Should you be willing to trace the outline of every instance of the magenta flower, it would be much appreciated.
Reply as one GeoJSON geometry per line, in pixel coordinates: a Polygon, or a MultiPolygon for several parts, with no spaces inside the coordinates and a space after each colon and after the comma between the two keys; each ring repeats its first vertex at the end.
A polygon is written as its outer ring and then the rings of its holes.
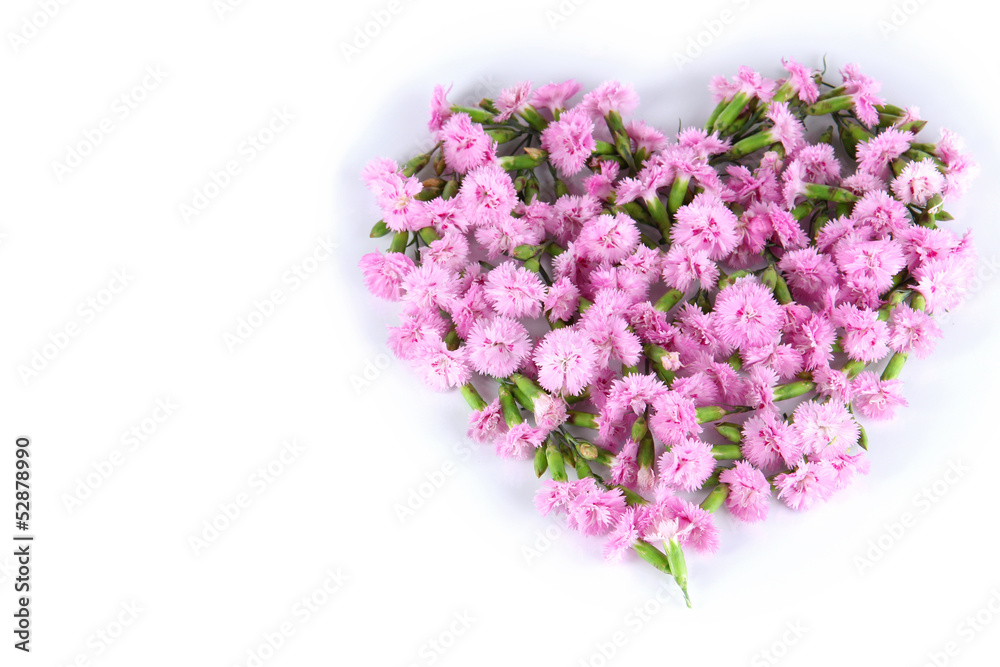
{"type": "Polygon", "coordinates": [[[539,370],[538,377],[539,383],[548,391],[562,395],[574,395],[579,393],[596,377],[598,351],[583,331],[568,327],[554,330],[545,335],[536,347],[533,358],[539,370]]]}
{"type": "Polygon", "coordinates": [[[745,461],[737,461],[734,468],[728,469],[722,472],[719,477],[720,483],[729,485],[729,492],[725,502],[728,509],[737,519],[750,523],[755,523],[766,519],[769,509],[771,487],[763,473],[745,461]]]}
{"type": "Polygon", "coordinates": [[[582,170],[596,145],[594,137],[594,123],[584,110],[577,107],[562,114],[558,120],[549,124],[541,135],[542,146],[549,154],[549,158],[564,178],[570,177],[582,170]]]}

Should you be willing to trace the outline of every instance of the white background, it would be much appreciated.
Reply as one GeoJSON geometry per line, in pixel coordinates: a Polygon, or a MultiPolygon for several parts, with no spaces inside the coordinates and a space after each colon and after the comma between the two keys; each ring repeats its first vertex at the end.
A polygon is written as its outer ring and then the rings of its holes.
{"type": "Polygon", "coordinates": [[[66,3],[44,21],[34,0],[7,0],[1,13],[0,123],[0,428],[3,480],[12,480],[14,436],[31,435],[34,477],[33,652],[12,650],[12,481],[2,481],[0,665],[252,665],[261,648],[265,665],[381,665],[622,664],[751,665],[930,664],[987,665],[1000,653],[1000,619],[986,610],[978,632],[964,619],[1000,602],[996,549],[998,236],[995,200],[1000,98],[996,93],[995,4],[929,2],[798,3],[773,0],[687,3],[573,2],[446,3],[403,1],[383,28],[348,57],[343,49],[388,2],[245,1],[221,15],[212,0],[147,3],[106,0],[66,3]],[[378,154],[406,160],[426,138],[426,111],[433,83],[454,83],[453,100],[489,95],[523,78],[542,83],[574,76],[589,87],[611,77],[634,83],[643,100],[638,115],[672,131],[709,113],[708,78],[746,63],[778,77],[782,54],[819,67],[825,53],[832,70],[858,60],[894,104],[916,104],[930,121],[928,142],[943,124],[963,134],[984,169],[970,196],[951,206],[958,227],[974,227],[985,277],[949,319],[935,357],[904,369],[910,406],[892,424],[870,424],[872,474],[808,515],[776,508],[763,526],[737,525],[722,512],[723,549],[713,557],[689,557],[695,609],[685,609],[664,577],[639,560],[611,566],[600,559],[600,541],[580,538],[534,512],[531,465],[505,463],[463,439],[467,409],[458,394],[433,394],[402,364],[387,357],[383,331],[394,311],[365,294],[355,264],[378,244],[366,236],[378,213],[357,177],[364,162],[378,154]],[[241,169],[203,211],[186,222],[180,211],[232,159],[241,169]],[[54,167],[107,117],[113,130],[61,180],[54,167]],[[224,339],[277,289],[284,301],[232,351],[224,339]],[[267,126],[277,108],[295,116],[252,161],[240,145],[267,126]],[[243,494],[250,501],[197,555],[190,540],[243,494]],[[74,323],[78,331],[27,381],[18,369],[74,323]],[[289,438],[301,449],[268,483],[256,472],[277,458],[289,438]],[[403,521],[397,511],[429,478],[444,481],[403,521]],[[264,642],[283,625],[292,632],[275,653],[264,642]],[[158,399],[179,406],[153,430],[158,399]],[[121,269],[130,279],[118,294],[103,291],[121,269]],[[330,572],[348,580],[329,596],[321,589],[330,572]],[[148,67],[162,69],[165,79],[140,91],[148,67]],[[151,433],[133,449],[122,434],[145,427],[151,433]],[[122,119],[121,94],[144,97],[122,119]],[[306,615],[298,605],[304,596],[324,602],[306,615]],[[289,271],[316,269],[298,284],[289,271]],[[91,317],[88,298],[108,302],[91,317]],[[141,608],[132,621],[122,605],[141,608]],[[15,47],[9,35],[31,34],[15,47]]]}

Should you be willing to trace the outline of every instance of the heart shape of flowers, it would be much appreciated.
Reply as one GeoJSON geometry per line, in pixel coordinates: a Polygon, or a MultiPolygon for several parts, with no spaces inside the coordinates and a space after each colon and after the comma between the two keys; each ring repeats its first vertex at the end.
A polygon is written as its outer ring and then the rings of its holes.
{"type": "Polygon", "coordinates": [[[533,459],[536,476],[549,476],[535,497],[540,512],[566,514],[569,525],[586,534],[604,536],[608,560],[633,552],[675,579],[687,596],[686,548],[712,552],[720,542],[712,514],[724,506],[739,521],[761,522],[775,498],[794,510],[808,509],[868,471],[867,438],[855,415],[880,421],[905,404],[899,375],[909,355],[927,357],[941,333],[932,316],[957,305],[973,276],[976,259],[971,237],[950,231],[944,203],[960,197],[978,168],[948,129],[935,144],[915,138],[926,125],[915,109],[885,104],[878,83],[848,64],[837,81],[785,58],[786,77],[774,81],[745,66],[733,78],[715,77],[708,86],[717,104],[704,126],[684,129],[673,139],[632,116],[640,101],[631,86],[609,80],[571,104],[581,90],[574,80],[540,86],[522,82],[471,108],[451,105],[442,86],[434,88],[429,126],[438,143],[404,164],[375,158],[361,174],[383,212],[370,237],[392,237],[387,252],[367,253],[360,262],[366,285],[377,298],[402,302],[401,323],[390,329],[389,346],[435,389],[458,388],[472,408],[468,436],[506,458],[533,459]]]}

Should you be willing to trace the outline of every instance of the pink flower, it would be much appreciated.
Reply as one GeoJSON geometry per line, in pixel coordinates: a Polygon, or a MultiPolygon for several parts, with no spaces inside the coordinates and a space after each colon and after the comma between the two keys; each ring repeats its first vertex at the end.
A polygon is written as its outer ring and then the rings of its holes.
{"type": "Polygon", "coordinates": [[[710,260],[708,250],[692,250],[686,245],[673,245],[664,257],[662,265],[662,276],[665,283],[670,287],[685,292],[694,284],[698,284],[702,290],[709,290],[717,282],[719,275],[719,270],[715,263],[710,260]]]}
{"type": "Polygon", "coordinates": [[[515,113],[521,113],[529,104],[529,98],[531,94],[532,83],[529,81],[525,81],[508,88],[502,89],[495,99],[495,105],[499,113],[494,119],[499,122],[504,122],[511,118],[515,113]]]}
{"type": "Polygon", "coordinates": [[[558,120],[549,124],[541,134],[542,147],[549,153],[549,159],[563,177],[570,177],[581,171],[597,144],[593,136],[594,123],[584,110],[577,107],[562,114],[558,120]]]}
{"type": "Polygon", "coordinates": [[[897,198],[905,204],[913,204],[919,206],[924,206],[935,195],[942,193],[945,185],[945,178],[932,160],[928,158],[917,162],[911,162],[906,165],[898,177],[893,180],[891,185],[892,191],[897,198]]]}
{"type": "Polygon", "coordinates": [[[459,203],[465,216],[475,225],[482,225],[499,222],[508,219],[517,201],[516,191],[509,176],[503,169],[494,164],[475,167],[464,179],[458,193],[459,203]]]}
{"type": "Polygon", "coordinates": [[[857,154],[858,168],[884,179],[889,176],[889,164],[908,150],[914,138],[913,132],[899,130],[894,128],[888,128],[869,140],[860,142],[857,147],[857,154]]]}
{"type": "Polygon", "coordinates": [[[541,446],[547,434],[545,430],[531,426],[525,422],[513,426],[502,436],[495,441],[495,447],[497,454],[503,458],[523,460],[532,457],[535,449],[541,446]]]}
{"type": "Polygon", "coordinates": [[[622,446],[622,450],[616,456],[610,468],[611,478],[612,485],[623,485],[629,488],[635,488],[637,481],[638,465],[637,461],[638,443],[629,437],[622,446]]]}
{"type": "Polygon", "coordinates": [[[534,399],[533,410],[536,425],[547,432],[552,431],[567,421],[568,417],[567,404],[563,398],[543,393],[534,399]]]}
{"type": "Polygon", "coordinates": [[[632,141],[633,145],[633,149],[636,154],[642,151],[650,155],[666,148],[667,142],[665,135],[661,132],[639,120],[633,120],[625,125],[626,132],[632,141]]]}
{"type": "Polygon", "coordinates": [[[853,398],[851,382],[843,371],[825,366],[819,366],[813,370],[813,379],[817,386],[817,394],[841,403],[849,403],[853,398]]]}
{"type": "Polygon", "coordinates": [[[465,174],[476,168],[492,162],[495,157],[496,147],[494,142],[486,133],[481,125],[472,121],[468,114],[462,113],[455,113],[444,124],[439,133],[439,139],[443,141],[443,151],[446,164],[459,174],[465,174]]]}
{"type": "Polygon", "coordinates": [[[409,314],[403,313],[401,324],[397,327],[389,327],[389,344],[391,349],[396,357],[405,360],[412,359],[418,352],[422,343],[440,340],[447,332],[448,324],[439,314],[425,310],[419,310],[415,313],[409,314]]]}
{"type": "Polygon", "coordinates": [[[719,545],[719,535],[711,514],[705,510],[692,503],[673,496],[667,496],[648,508],[640,535],[647,541],[666,541],[677,540],[682,547],[690,547],[700,552],[715,552],[719,545]]]}
{"type": "Polygon", "coordinates": [[[423,219],[422,211],[426,204],[416,199],[416,195],[420,193],[423,189],[422,183],[413,177],[403,178],[398,175],[390,175],[379,184],[378,202],[383,214],[383,219],[387,226],[394,231],[411,231],[419,228],[423,219]]]}
{"type": "Polygon", "coordinates": [[[472,327],[467,340],[468,358],[475,371],[496,377],[506,377],[518,370],[526,359],[530,356],[531,342],[526,329],[517,321],[501,315],[489,320],[479,320],[472,327]]]}
{"type": "Polygon", "coordinates": [[[435,85],[430,106],[431,113],[428,123],[429,130],[436,133],[443,128],[445,122],[452,116],[451,105],[446,98],[451,89],[451,85],[447,90],[441,85],[435,85]]]}
{"type": "Polygon", "coordinates": [[[624,116],[632,113],[638,105],[640,99],[630,84],[622,84],[616,81],[607,81],[585,95],[579,107],[590,115],[591,119],[596,121],[608,115],[610,111],[615,111],[624,116]]]}
{"type": "Polygon", "coordinates": [[[598,170],[584,179],[584,185],[589,195],[601,200],[609,200],[614,190],[614,183],[618,176],[620,168],[617,162],[613,160],[597,160],[598,170]]]}
{"type": "Polygon", "coordinates": [[[671,446],[669,450],[661,455],[658,461],[658,468],[661,483],[677,489],[692,491],[701,487],[716,467],[711,445],[695,438],[685,438],[671,446]]]}
{"type": "Polygon", "coordinates": [[[402,286],[405,291],[402,299],[407,305],[409,310],[446,308],[458,294],[460,287],[457,276],[454,272],[438,264],[432,263],[425,263],[410,270],[404,277],[402,281],[402,286]]]}
{"type": "Polygon", "coordinates": [[[718,198],[699,193],[691,203],[678,209],[675,222],[670,231],[671,241],[676,244],[683,244],[693,251],[700,250],[707,250],[711,259],[721,260],[734,250],[739,240],[736,232],[737,218],[718,198]]]}
{"type": "Polygon", "coordinates": [[[450,351],[442,339],[438,338],[429,340],[419,345],[412,359],[414,367],[423,380],[432,388],[439,391],[443,391],[451,387],[460,386],[468,382],[471,376],[471,371],[466,363],[465,348],[450,351]]]}
{"type": "Polygon", "coordinates": [[[433,241],[427,246],[420,248],[421,262],[439,264],[445,268],[454,271],[459,271],[467,264],[469,255],[469,244],[465,235],[455,231],[444,233],[442,238],[433,241]]]}
{"type": "Polygon", "coordinates": [[[838,275],[836,266],[828,255],[819,253],[813,245],[805,248],[788,252],[783,256],[778,265],[795,299],[809,303],[818,301],[825,289],[836,281],[838,275]]]}
{"type": "Polygon", "coordinates": [[[531,105],[540,109],[547,109],[554,114],[558,110],[565,109],[568,101],[580,91],[581,87],[575,80],[571,79],[561,83],[550,83],[542,86],[537,89],[532,96],[531,101],[531,105]]]}
{"type": "Polygon", "coordinates": [[[834,489],[835,477],[833,469],[828,465],[821,462],[804,462],[796,469],[790,473],[778,475],[775,479],[775,484],[778,489],[778,498],[783,500],[789,508],[796,510],[803,510],[808,509],[818,502],[828,500],[834,489]]]}
{"type": "Polygon", "coordinates": [[[507,262],[490,271],[486,279],[485,290],[486,297],[498,314],[516,318],[527,316],[533,318],[538,317],[541,312],[541,302],[545,295],[545,286],[537,275],[523,267],[519,267],[513,262],[507,262]]]}
{"type": "Polygon", "coordinates": [[[782,63],[789,74],[786,82],[791,89],[793,94],[797,95],[799,99],[808,104],[812,104],[816,102],[818,98],[819,92],[818,86],[813,78],[813,70],[799,64],[790,58],[782,58],[782,63]]]}
{"type": "Polygon", "coordinates": [[[618,263],[634,251],[639,243],[640,232],[631,218],[623,213],[612,215],[603,215],[593,218],[585,223],[577,239],[577,249],[584,257],[599,262],[618,263]]]}
{"type": "Polygon", "coordinates": [[[533,358],[539,370],[538,377],[539,382],[547,391],[563,395],[577,395],[594,379],[598,370],[597,363],[598,351],[585,333],[574,328],[568,327],[554,330],[545,335],[536,347],[533,358]]]}
{"type": "Polygon", "coordinates": [[[888,328],[885,322],[879,321],[877,312],[872,310],[859,308],[852,304],[844,303],[836,308],[836,321],[845,331],[842,341],[842,347],[851,359],[867,363],[871,363],[884,357],[888,352],[888,328]]]}
{"type": "Polygon", "coordinates": [[[821,462],[823,466],[829,468],[833,476],[833,485],[835,489],[843,489],[850,483],[856,474],[867,475],[870,469],[870,462],[863,451],[856,454],[843,454],[835,456],[821,462]]]}
{"type": "Polygon", "coordinates": [[[564,277],[559,279],[549,287],[543,303],[543,308],[553,322],[558,321],[568,321],[575,313],[579,304],[579,290],[569,278],[564,277]]]}
{"type": "Polygon", "coordinates": [[[802,456],[802,443],[796,431],[787,423],[770,410],[761,410],[745,422],[742,430],[743,438],[741,450],[745,458],[756,467],[768,470],[773,469],[780,464],[791,467],[797,464],[802,456]]]}
{"type": "Polygon", "coordinates": [[[783,312],[769,289],[752,276],[744,276],[718,294],[715,305],[716,321],[716,328],[720,337],[726,344],[738,349],[763,345],[773,342],[779,333],[783,322],[783,312]]]}
{"type": "Polygon", "coordinates": [[[909,225],[908,212],[905,205],[889,196],[884,190],[876,190],[865,194],[854,206],[851,217],[859,226],[866,225],[871,227],[875,233],[881,236],[891,233],[895,233],[903,230],[909,225]]]}
{"type": "Polygon", "coordinates": [[[799,404],[794,411],[794,427],[804,447],[803,452],[824,458],[834,453],[843,453],[858,442],[860,427],[842,403],[831,402],[821,403],[815,400],[810,400],[799,404]]]}
{"type": "Polygon", "coordinates": [[[728,509],[737,519],[750,523],[754,523],[764,520],[768,515],[771,487],[763,473],[745,461],[737,461],[734,468],[728,469],[722,472],[719,477],[720,483],[729,485],[729,492],[725,502],[728,509]]]}
{"type": "Polygon", "coordinates": [[[499,399],[495,399],[491,403],[481,410],[476,410],[469,414],[469,422],[468,437],[480,444],[488,444],[493,442],[507,429],[503,417],[499,399]]]}
{"type": "Polygon", "coordinates": [[[605,414],[614,421],[621,420],[628,411],[640,416],[654,401],[668,391],[667,386],[655,376],[631,373],[613,382],[604,407],[605,414]]]}
{"type": "Polygon", "coordinates": [[[673,444],[680,441],[688,435],[696,435],[701,432],[702,428],[697,420],[697,411],[694,402],[676,392],[667,391],[654,398],[652,406],[654,411],[649,420],[649,428],[658,439],[665,444],[673,444]]]}
{"type": "Polygon", "coordinates": [[[775,102],[770,105],[765,115],[773,124],[769,131],[773,142],[781,142],[787,154],[792,155],[805,144],[804,135],[805,128],[799,119],[789,110],[788,103],[784,102],[775,102]]]}
{"type": "MultiPolygon", "coordinates": [[[[626,502],[620,489],[600,490],[595,483],[584,491],[578,491],[570,501],[567,509],[569,526],[578,530],[585,535],[599,535],[607,533],[619,520],[626,507],[626,502]]],[[[588,477],[583,479],[594,480],[588,477]]]]}
{"type": "Polygon", "coordinates": [[[908,354],[912,353],[919,358],[927,358],[933,350],[937,338],[941,337],[941,330],[930,316],[926,312],[916,310],[905,304],[899,304],[892,308],[889,320],[889,346],[893,351],[908,354]]]}
{"type": "Polygon", "coordinates": [[[877,420],[887,420],[893,418],[896,407],[909,405],[901,393],[902,383],[899,379],[881,381],[872,371],[863,371],[853,381],[854,405],[866,417],[877,420]]]}
{"type": "Polygon", "coordinates": [[[884,99],[877,94],[881,88],[881,83],[861,73],[857,64],[848,64],[840,71],[843,78],[843,84],[847,94],[853,98],[854,111],[860,121],[870,128],[878,123],[878,114],[875,106],[884,104],[884,99]]]}
{"type": "Polygon", "coordinates": [[[415,266],[413,261],[405,254],[393,252],[384,254],[376,252],[364,255],[358,264],[362,270],[365,285],[372,294],[379,298],[391,301],[399,301],[403,294],[402,280],[415,266]]]}
{"type": "Polygon", "coordinates": [[[620,361],[626,365],[633,365],[638,364],[642,350],[641,343],[637,336],[628,329],[628,324],[624,318],[618,315],[592,315],[591,310],[587,311],[581,325],[598,352],[597,359],[598,366],[605,366],[613,359],[620,361]]]}
{"type": "Polygon", "coordinates": [[[378,197],[387,184],[394,178],[399,176],[399,166],[394,160],[387,158],[374,158],[368,162],[362,170],[362,179],[371,192],[378,197]]]}
{"type": "Polygon", "coordinates": [[[886,291],[893,284],[893,278],[905,265],[903,254],[900,244],[892,239],[885,239],[852,244],[839,244],[834,253],[838,266],[849,284],[869,286],[879,293],[886,291]]]}
{"type": "Polygon", "coordinates": [[[604,558],[611,562],[617,562],[621,560],[626,552],[639,540],[640,535],[637,514],[640,510],[636,507],[627,507],[622,513],[610,535],[604,549],[604,558]]]}
{"type": "Polygon", "coordinates": [[[680,131],[676,136],[679,147],[689,149],[697,156],[701,158],[707,158],[711,156],[727,152],[731,147],[731,140],[720,138],[718,131],[710,134],[704,129],[695,127],[689,127],[680,131]]]}

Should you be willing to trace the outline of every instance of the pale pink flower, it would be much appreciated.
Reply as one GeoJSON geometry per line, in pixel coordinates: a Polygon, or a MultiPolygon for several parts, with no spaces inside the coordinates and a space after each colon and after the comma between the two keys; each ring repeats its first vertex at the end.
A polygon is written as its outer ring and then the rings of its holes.
{"type": "Polygon", "coordinates": [[[799,99],[808,104],[812,104],[817,101],[819,93],[818,87],[813,77],[813,70],[798,63],[790,58],[782,58],[782,63],[789,74],[786,81],[789,85],[792,91],[799,99]]]}
{"type": "Polygon", "coordinates": [[[937,338],[941,336],[941,330],[930,316],[925,312],[916,310],[905,304],[899,304],[892,308],[889,320],[889,346],[893,351],[908,354],[912,354],[921,359],[928,357],[933,350],[937,338]]]}
{"type": "Polygon", "coordinates": [[[637,481],[638,465],[637,461],[638,443],[629,437],[622,446],[621,450],[616,456],[610,468],[611,478],[612,485],[621,485],[631,488],[635,488],[637,481]]]}
{"type": "Polygon", "coordinates": [[[841,71],[846,94],[852,97],[855,114],[862,123],[870,128],[878,123],[878,114],[875,106],[884,104],[885,100],[876,94],[881,90],[881,83],[861,73],[857,64],[848,64],[841,71]]]}
{"type": "Polygon", "coordinates": [[[581,88],[580,84],[572,79],[559,83],[550,83],[537,88],[531,97],[531,105],[539,109],[547,109],[554,114],[558,110],[565,109],[568,101],[579,92],[581,88]]]}
{"type": "Polygon", "coordinates": [[[598,352],[596,361],[599,366],[606,366],[612,359],[620,361],[626,365],[633,365],[638,364],[642,350],[642,346],[638,337],[628,329],[628,323],[619,315],[592,315],[591,310],[587,311],[581,323],[582,330],[586,333],[598,352]]]}
{"type": "Polygon", "coordinates": [[[685,292],[694,284],[698,284],[700,288],[706,290],[711,289],[718,279],[719,275],[719,270],[716,264],[709,259],[709,250],[690,250],[687,245],[673,245],[663,258],[662,265],[662,276],[664,281],[668,286],[685,292]]]}
{"type": "Polygon", "coordinates": [[[612,111],[618,112],[622,117],[632,113],[639,104],[639,98],[630,84],[622,84],[617,81],[606,81],[585,95],[579,107],[589,114],[592,120],[596,121],[602,118],[612,111]]]}
{"type": "Polygon", "coordinates": [[[693,251],[700,250],[707,250],[711,259],[721,260],[734,250],[739,240],[736,232],[737,218],[718,198],[699,193],[691,203],[678,209],[675,222],[670,231],[671,241],[675,244],[683,244],[693,251]]]}
{"type": "Polygon", "coordinates": [[[609,535],[608,541],[604,548],[604,558],[611,562],[619,562],[623,557],[638,541],[640,537],[640,531],[638,526],[637,515],[639,508],[633,506],[625,508],[614,528],[609,535]]]}
{"type": "Polygon", "coordinates": [[[648,154],[652,154],[660,151],[667,147],[668,142],[664,134],[658,130],[648,125],[642,121],[635,119],[626,124],[625,128],[627,133],[633,144],[633,150],[636,154],[643,150],[648,154]]]}
{"type": "Polygon", "coordinates": [[[640,233],[634,221],[622,212],[615,215],[601,215],[590,220],[585,223],[577,239],[577,250],[585,257],[597,262],[605,262],[618,263],[634,251],[639,243],[640,233]]]}
{"type": "Polygon", "coordinates": [[[835,283],[838,275],[836,266],[827,254],[819,253],[813,245],[805,248],[788,252],[781,259],[778,266],[785,278],[793,296],[796,300],[811,303],[817,301],[828,286],[835,283]]]}
{"type": "Polygon", "coordinates": [[[719,545],[719,535],[711,513],[690,502],[674,496],[669,496],[661,499],[648,508],[641,534],[646,541],[664,541],[677,540],[682,547],[690,547],[700,552],[715,552],[719,545]]]}
{"type": "Polygon", "coordinates": [[[428,245],[420,249],[421,261],[425,263],[435,263],[453,271],[459,271],[467,264],[469,256],[469,246],[467,238],[464,234],[454,231],[446,233],[440,238],[433,241],[428,245]]]}
{"type": "Polygon", "coordinates": [[[831,401],[822,404],[814,399],[799,404],[793,414],[793,426],[801,441],[806,454],[813,454],[822,458],[835,453],[843,453],[858,442],[860,431],[859,426],[844,405],[831,401]]]}
{"type": "Polygon", "coordinates": [[[419,345],[411,360],[416,370],[428,386],[439,391],[443,391],[449,388],[460,386],[468,382],[471,376],[471,371],[466,361],[465,349],[461,347],[456,350],[449,350],[443,339],[437,338],[427,340],[419,345]]]}
{"type": "Polygon", "coordinates": [[[469,417],[469,423],[468,436],[477,443],[484,444],[493,443],[507,428],[503,418],[499,399],[495,399],[482,410],[474,410],[469,417]]]}
{"type": "Polygon", "coordinates": [[[615,160],[597,160],[598,170],[584,179],[584,187],[589,195],[598,199],[606,201],[609,200],[614,191],[614,184],[619,174],[620,169],[619,165],[615,160]]]}
{"type": "Polygon", "coordinates": [[[789,109],[787,102],[774,102],[769,107],[765,116],[774,124],[768,131],[773,142],[781,142],[787,154],[792,155],[805,144],[804,136],[805,128],[802,123],[789,109]]]}
{"type": "Polygon", "coordinates": [[[495,116],[495,120],[499,122],[504,122],[511,118],[514,114],[523,112],[529,105],[529,98],[531,94],[532,83],[529,81],[523,81],[511,87],[502,89],[494,101],[496,107],[499,113],[495,116]]]}
{"type": "Polygon", "coordinates": [[[796,431],[786,422],[770,410],[760,410],[743,424],[741,450],[745,458],[756,467],[766,470],[774,469],[780,464],[790,467],[795,466],[802,457],[803,449],[802,443],[796,431]]]}
{"type": "Polygon", "coordinates": [[[888,328],[885,322],[879,320],[877,312],[866,308],[859,308],[853,304],[843,303],[836,308],[836,323],[845,330],[842,340],[842,347],[851,359],[867,363],[871,363],[884,357],[888,352],[888,328]]]}
{"type": "Polygon", "coordinates": [[[506,377],[518,370],[526,359],[530,356],[531,342],[527,331],[521,323],[508,317],[498,316],[489,320],[480,320],[473,325],[466,341],[469,362],[476,371],[499,378],[506,377]]]}
{"type": "Polygon", "coordinates": [[[561,397],[543,393],[534,399],[533,406],[533,412],[536,425],[540,428],[548,432],[555,429],[567,421],[568,417],[567,402],[561,397]]]}
{"type": "Polygon", "coordinates": [[[820,502],[828,500],[834,490],[835,482],[835,475],[833,469],[828,465],[822,462],[805,462],[790,473],[778,475],[775,479],[775,485],[778,489],[778,498],[784,501],[789,508],[796,510],[805,510],[820,502]]]}
{"type": "Polygon", "coordinates": [[[421,309],[411,314],[403,312],[400,325],[396,327],[388,327],[389,333],[388,341],[390,348],[395,356],[400,359],[407,360],[412,359],[418,352],[423,343],[439,340],[446,334],[448,327],[448,322],[436,312],[421,309]]]}
{"type": "Polygon", "coordinates": [[[467,113],[455,113],[445,122],[439,133],[439,137],[443,142],[443,153],[446,164],[457,173],[465,174],[476,168],[492,162],[496,154],[496,145],[480,124],[474,123],[467,113]]]}
{"type": "Polygon", "coordinates": [[[534,455],[534,450],[542,445],[547,433],[544,429],[531,426],[525,422],[513,426],[495,441],[495,447],[497,454],[503,458],[523,460],[530,458],[534,455]]]}
{"type": "Polygon", "coordinates": [[[565,277],[559,279],[549,287],[543,303],[543,308],[552,321],[567,321],[575,314],[579,304],[579,290],[569,278],[565,277]]]}
{"type": "Polygon", "coordinates": [[[720,483],[728,485],[729,491],[725,501],[726,506],[737,519],[750,523],[755,523],[766,519],[769,509],[771,487],[763,473],[745,461],[737,461],[734,468],[728,469],[720,473],[719,479],[720,483]]]}
{"type": "Polygon", "coordinates": [[[649,420],[649,428],[658,439],[665,444],[672,444],[678,442],[689,435],[697,435],[703,429],[697,420],[697,411],[694,402],[676,392],[667,391],[653,398],[652,408],[654,412],[649,420]]]}
{"type": "Polygon", "coordinates": [[[604,412],[611,419],[617,421],[622,419],[628,411],[640,416],[657,399],[668,391],[666,385],[655,376],[632,373],[614,381],[604,406],[604,412]]]}
{"type": "Polygon", "coordinates": [[[849,403],[853,398],[853,393],[851,381],[843,371],[838,369],[833,369],[828,366],[819,366],[813,370],[812,377],[817,386],[817,392],[820,396],[828,398],[841,403],[849,403]]]}
{"type": "Polygon", "coordinates": [[[516,318],[527,316],[533,318],[538,317],[541,312],[541,302],[545,295],[545,287],[538,275],[512,262],[505,262],[488,273],[485,285],[485,295],[498,314],[516,318]]]}
{"type": "Polygon", "coordinates": [[[910,222],[908,212],[904,204],[894,199],[884,190],[876,190],[865,194],[860,200],[855,203],[851,216],[857,225],[866,225],[871,227],[875,233],[881,236],[898,232],[906,228],[910,222]]]}
{"type": "Polygon", "coordinates": [[[598,370],[597,363],[598,352],[585,333],[574,328],[567,327],[554,330],[545,335],[535,348],[533,359],[539,370],[538,381],[547,391],[563,395],[577,395],[595,378],[598,370]]]}
{"type": "Polygon", "coordinates": [[[902,381],[896,379],[882,381],[872,371],[864,371],[853,380],[852,385],[854,396],[854,406],[866,417],[877,420],[887,420],[893,418],[896,407],[909,405],[901,393],[902,381]]]}
{"type": "Polygon", "coordinates": [[[509,175],[498,165],[490,164],[476,167],[464,178],[458,194],[459,203],[466,218],[475,225],[482,225],[502,221],[509,217],[517,201],[517,195],[509,175]]]}
{"type": "Polygon", "coordinates": [[[441,130],[445,123],[452,116],[451,105],[446,98],[452,87],[450,86],[446,90],[441,84],[435,85],[430,106],[430,118],[428,122],[428,126],[431,131],[436,133],[441,130]]]}
{"type": "MultiPolygon", "coordinates": [[[[595,483],[576,492],[569,502],[567,507],[568,519],[568,525],[586,535],[599,535],[607,533],[612,527],[616,525],[626,508],[626,501],[620,489],[602,490],[595,483]]],[[[585,478],[594,482],[593,478],[585,478]]]]}
{"type": "Polygon", "coordinates": [[[383,254],[378,252],[365,254],[359,262],[365,285],[372,294],[379,298],[390,301],[399,301],[403,294],[402,280],[415,266],[413,261],[403,253],[392,252],[383,254]]]}
{"type": "Polygon", "coordinates": [[[379,184],[378,203],[382,211],[385,224],[393,231],[411,231],[421,227],[425,218],[422,211],[426,204],[415,197],[424,189],[421,182],[415,178],[411,177],[404,178],[399,175],[390,175],[379,184]]]}
{"type": "Polygon", "coordinates": [[[942,193],[945,185],[945,178],[932,160],[928,158],[917,162],[911,162],[907,164],[899,175],[892,182],[891,186],[893,194],[903,203],[924,206],[935,195],[942,193]]]}
{"type": "Polygon", "coordinates": [[[918,282],[916,288],[926,300],[926,312],[933,314],[955,307],[961,301],[974,275],[975,264],[967,258],[957,255],[952,255],[945,258],[928,261],[921,265],[912,273],[918,282]]]}
{"type": "Polygon", "coordinates": [[[549,159],[563,177],[570,177],[582,170],[596,145],[594,137],[594,123],[584,110],[578,107],[561,114],[560,119],[549,124],[541,134],[542,147],[549,153],[549,159]]]}
{"type": "Polygon", "coordinates": [[[914,133],[907,131],[901,131],[895,128],[887,128],[871,139],[859,143],[857,147],[857,156],[858,168],[884,179],[889,177],[889,164],[908,150],[914,138],[914,133]]]}
{"type": "Polygon", "coordinates": [[[716,329],[720,337],[726,344],[739,349],[750,346],[759,346],[773,342],[779,333],[783,322],[783,312],[769,289],[752,276],[744,276],[723,290],[717,296],[715,305],[716,321],[716,329]]]}
{"type": "Polygon", "coordinates": [[[900,244],[892,239],[885,239],[852,244],[839,244],[834,253],[837,264],[848,284],[869,285],[880,294],[892,286],[894,275],[904,268],[905,262],[900,244]]]}
{"type": "Polygon", "coordinates": [[[700,488],[712,473],[715,467],[715,462],[711,445],[695,438],[685,438],[672,445],[668,451],[662,454],[658,460],[658,467],[660,483],[665,484],[673,488],[691,491],[700,488]]]}
{"type": "Polygon", "coordinates": [[[409,310],[445,308],[457,297],[460,289],[460,284],[456,273],[438,264],[430,263],[425,263],[414,268],[405,275],[402,281],[402,286],[405,291],[402,299],[409,310]]]}

